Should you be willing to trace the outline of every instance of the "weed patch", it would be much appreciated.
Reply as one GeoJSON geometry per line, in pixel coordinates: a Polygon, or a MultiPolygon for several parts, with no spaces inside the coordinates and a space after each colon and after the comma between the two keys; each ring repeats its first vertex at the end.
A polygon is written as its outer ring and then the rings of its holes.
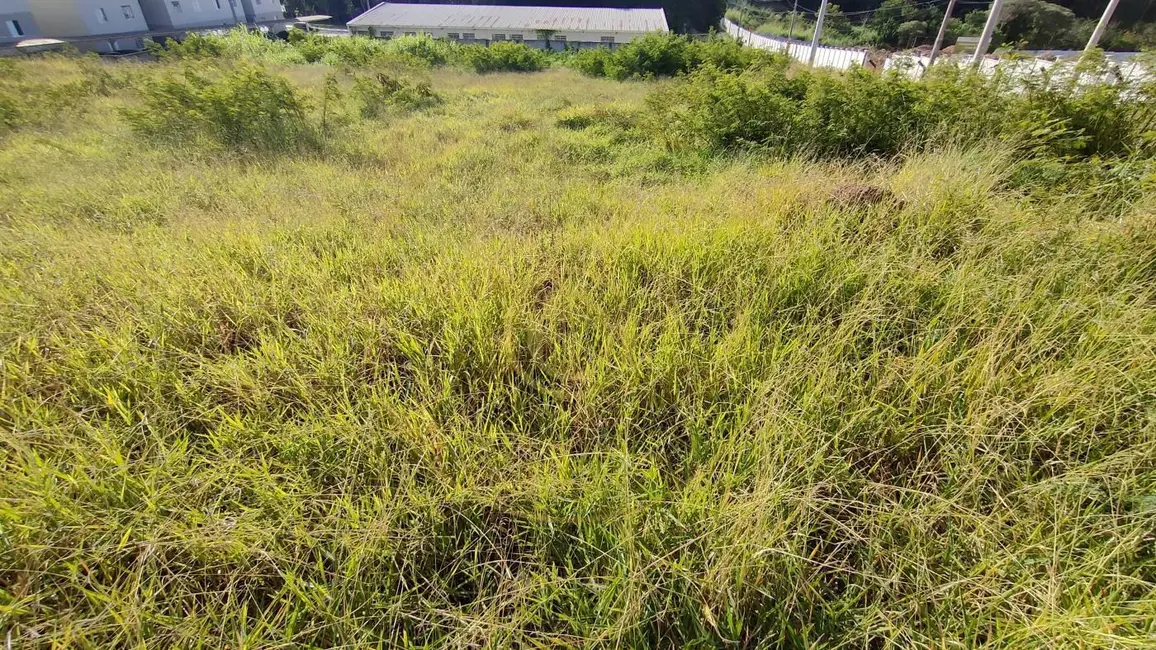
{"type": "Polygon", "coordinates": [[[125,109],[122,114],[136,132],[148,138],[174,142],[206,140],[235,149],[259,151],[283,151],[298,147],[307,142],[312,135],[302,98],[284,79],[253,66],[243,66],[235,70],[225,72],[216,80],[188,71],[181,78],[175,77],[146,83],[141,91],[145,107],[125,109]]]}

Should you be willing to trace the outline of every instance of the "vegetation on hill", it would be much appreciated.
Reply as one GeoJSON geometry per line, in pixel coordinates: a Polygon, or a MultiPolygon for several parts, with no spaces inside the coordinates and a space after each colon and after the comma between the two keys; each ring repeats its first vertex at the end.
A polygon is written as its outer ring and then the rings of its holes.
{"type": "Polygon", "coordinates": [[[130,63],[57,56],[0,61],[0,637],[13,647],[430,647],[1135,648],[1151,644],[1156,610],[1156,230],[1151,89],[1037,80],[1017,86],[947,69],[927,80],[795,70],[780,58],[666,39],[610,61],[631,81],[579,74],[558,54],[542,72],[475,74],[469,51],[423,39],[274,42],[236,33],[170,48],[157,63],[130,63]]]}
{"type": "MultiPolygon", "coordinates": [[[[821,40],[830,45],[908,48],[932,43],[943,18],[944,5],[913,0],[884,0],[865,3],[845,2],[830,5],[821,40]]],[[[992,44],[1027,49],[1084,49],[1104,6],[1074,8],[1044,0],[1006,0],[992,44]]],[[[765,35],[810,39],[814,29],[814,12],[808,2],[802,2],[792,27],[791,11],[794,6],[783,3],[734,3],[725,15],[733,21],[765,35]]],[[[1121,6],[1114,15],[1116,19],[1099,43],[1107,50],[1136,51],[1156,44],[1156,30],[1144,15],[1121,6]]],[[[959,36],[979,36],[987,16],[987,6],[959,3],[948,26],[946,44],[952,44],[959,36]]]]}

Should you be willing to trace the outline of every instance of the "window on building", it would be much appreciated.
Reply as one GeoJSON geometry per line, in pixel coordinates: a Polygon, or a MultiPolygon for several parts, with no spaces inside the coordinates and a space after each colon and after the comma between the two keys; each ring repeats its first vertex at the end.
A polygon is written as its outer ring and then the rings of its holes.
{"type": "Polygon", "coordinates": [[[463,33],[462,38],[463,36],[463,40],[474,40],[475,38],[475,34],[473,33],[463,33]]]}
{"type": "Polygon", "coordinates": [[[451,39],[452,40],[456,40],[460,39],[460,33],[457,33],[451,32],[447,34],[447,38],[451,39]]]}
{"type": "Polygon", "coordinates": [[[98,21],[102,23],[107,23],[109,20],[104,8],[97,8],[97,13],[98,21]]]}
{"type": "Polygon", "coordinates": [[[19,37],[24,35],[24,32],[18,21],[14,20],[9,20],[11,21],[6,21],[6,25],[11,37],[19,37]]]}
{"type": "Polygon", "coordinates": [[[135,13],[130,5],[121,5],[122,14],[125,19],[131,20],[135,18],[135,13]]]}
{"type": "Polygon", "coordinates": [[[385,39],[391,38],[395,35],[393,31],[380,31],[378,35],[382,38],[387,38],[385,39]]]}
{"type": "Polygon", "coordinates": [[[418,34],[415,32],[404,32],[404,36],[415,36],[418,34]]]}
{"type": "Polygon", "coordinates": [[[505,41],[506,39],[506,34],[495,33],[493,36],[492,40],[495,41],[505,41]]]}
{"type": "Polygon", "coordinates": [[[511,34],[509,39],[515,42],[522,42],[523,40],[523,35],[521,34],[511,34]]]}
{"type": "Polygon", "coordinates": [[[615,40],[613,36],[602,36],[600,40],[601,40],[601,43],[606,44],[614,44],[615,40]]]}
{"type": "Polygon", "coordinates": [[[566,36],[561,34],[556,34],[552,37],[554,41],[563,42],[567,41],[566,40],[566,36]]]}
{"type": "Polygon", "coordinates": [[[171,0],[171,5],[175,13],[183,13],[180,1],[178,0],[171,0]]]}

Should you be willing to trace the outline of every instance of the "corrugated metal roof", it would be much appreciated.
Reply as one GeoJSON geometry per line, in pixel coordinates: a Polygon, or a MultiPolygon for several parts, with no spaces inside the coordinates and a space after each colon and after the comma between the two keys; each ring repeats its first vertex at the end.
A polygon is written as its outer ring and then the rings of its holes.
{"type": "Polygon", "coordinates": [[[607,32],[636,32],[667,31],[668,27],[663,9],[637,9],[515,6],[382,3],[350,21],[348,25],[381,26],[385,27],[507,29],[607,32]]]}

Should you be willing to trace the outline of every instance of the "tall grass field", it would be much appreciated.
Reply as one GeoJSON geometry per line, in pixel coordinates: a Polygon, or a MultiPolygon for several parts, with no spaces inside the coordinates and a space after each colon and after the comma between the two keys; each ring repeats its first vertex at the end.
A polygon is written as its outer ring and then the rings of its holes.
{"type": "Polygon", "coordinates": [[[657,39],[610,54],[544,55],[514,47],[487,53],[422,39],[271,42],[237,33],[174,45],[152,62],[110,62],[68,54],[0,61],[0,639],[6,648],[753,648],[779,649],[1154,648],[1156,641],[1156,103],[1145,88],[983,78],[948,68],[920,82],[870,72],[816,73],[724,41],[657,39]]]}

